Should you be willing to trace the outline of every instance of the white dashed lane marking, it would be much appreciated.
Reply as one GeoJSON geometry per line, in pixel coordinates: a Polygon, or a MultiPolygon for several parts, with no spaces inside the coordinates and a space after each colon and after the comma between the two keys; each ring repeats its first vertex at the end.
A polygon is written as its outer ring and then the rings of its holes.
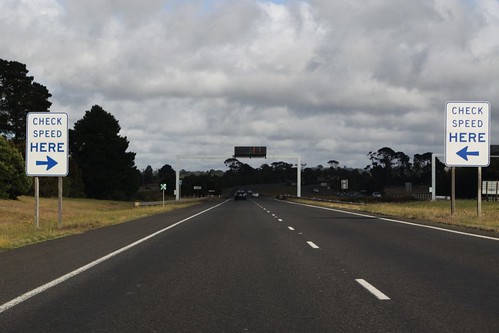
{"type": "MultiPolygon", "coordinates": [[[[358,283],[367,290],[373,295],[381,301],[390,300],[390,298],[382,292],[376,288],[364,279],[356,279],[355,281],[358,283]]],[[[319,246],[317,245],[312,241],[307,241],[307,243],[311,248],[315,249],[319,249],[319,246]]],[[[271,215],[275,218],[280,222],[283,222],[283,220],[277,217],[275,213],[271,215]]],[[[265,212],[270,213],[271,213],[271,211],[259,205],[265,212]]],[[[295,228],[291,226],[286,227],[291,231],[295,231],[295,228]]],[[[303,235],[303,233],[298,231],[298,235],[303,235]]],[[[346,271],[343,272],[346,273],[346,271]]]]}
{"type": "Polygon", "coordinates": [[[356,281],[366,289],[380,300],[390,300],[390,298],[373,286],[368,282],[363,279],[356,279],[356,281]]]}
{"type": "Polygon", "coordinates": [[[310,245],[309,246],[315,249],[317,249],[320,247],[318,246],[314,243],[315,242],[309,241],[306,242],[310,245]]]}

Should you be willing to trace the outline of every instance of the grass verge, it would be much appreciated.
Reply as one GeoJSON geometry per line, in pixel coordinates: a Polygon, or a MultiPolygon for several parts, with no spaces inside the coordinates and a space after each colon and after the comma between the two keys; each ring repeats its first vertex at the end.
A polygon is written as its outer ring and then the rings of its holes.
{"type": "Polygon", "coordinates": [[[451,216],[450,201],[437,201],[433,202],[425,201],[419,201],[399,203],[370,203],[363,205],[357,205],[336,203],[324,202],[295,198],[291,198],[287,200],[320,206],[348,210],[353,210],[373,214],[377,214],[410,220],[431,222],[465,227],[490,231],[499,232],[499,202],[482,202],[482,215],[478,218],[476,200],[456,200],[456,213],[451,216]]]}
{"type": "Polygon", "coordinates": [[[170,211],[176,209],[194,205],[199,202],[168,203],[164,206],[134,207],[132,202],[122,202],[98,200],[63,198],[63,213],[62,228],[57,228],[58,218],[58,198],[40,198],[40,206],[39,229],[35,228],[34,216],[35,212],[35,202],[33,197],[22,196],[15,200],[0,200],[0,251],[14,248],[42,241],[84,232],[88,230],[132,220],[142,217],[170,211]]]}

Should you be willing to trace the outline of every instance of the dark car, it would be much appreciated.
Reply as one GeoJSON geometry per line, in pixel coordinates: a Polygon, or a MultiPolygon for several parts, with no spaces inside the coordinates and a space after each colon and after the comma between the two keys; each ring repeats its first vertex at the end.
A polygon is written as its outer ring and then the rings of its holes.
{"type": "Polygon", "coordinates": [[[234,196],[234,200],[247,200],[247,195],[245,191],[240,190],[236,192],[234,196]]]}

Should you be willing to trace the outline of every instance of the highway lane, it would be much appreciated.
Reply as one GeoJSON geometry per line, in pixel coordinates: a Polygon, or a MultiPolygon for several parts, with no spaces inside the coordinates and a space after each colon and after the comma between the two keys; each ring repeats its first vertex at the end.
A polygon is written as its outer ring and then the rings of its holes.
{"type": "Polygon", "coordinates": [[[81,234],[52,240],[6,252],[0,254],[0,266],[2,270],[0,276],[0,305],[15,297],[63,275],[155,232],[182,220],[199,213],[214,206],[213,202],[199,205],[180,210],[176,210],[164,215],[149,217],[134,221],[94,230],[81,234]]]}
{"type": "Polygon", "coordinates": [[[302,235],[304,240],[312,240],[324,253],[324,262],[340,267],[353,278],[366,278],[387,295],[403,312],[405,327],[408,331],[413,323],[428,331],[483,332],[499,331],[499,240],[496,235],[488,234],[492,239],[482,238],[378,219],[360,214],[348,214],[335,211],[315,208],[305,209],[297,205],[283,209],[281,203],[269,202],[265,207],[302,235]]]}
{"type": "MultiPolygon", "coordinates": [[[[479,239],[331,211],[294,205],[272,200],[259,199],[254,201],[230,201],[190,219],[26,301],[0,313],[0,331],[79,332],[178,332],[322,332],[395,331],[422,332],[499,331],[498,241],[479,239]],[[373,294],[360,284],[364,281],[376,288],[373,294]]],[[[33,271],[42,275],[45,282],[153,232],[214,206],[210,205],[164,215],[120,226],[111,233],[107,230],[93,231],[90,235],[65,238],[56,242],[57,252],[49,245],[42,245],[45,254],[69,251],[56,274],[47,274],[34,263],[33,271]]],[[[22,287],[16,287],[16,281],[33,280],[17,275],[26,273],[27,261],[36,246],[0,254],[0,267],[13,267],[0,276],[2,303],[29,290],[33,283],[22,282],[22,287]],[[24,263],[16,267],[14,258],[22,258],[24,263]],[[4,286],[9,296],[4,296],[4,286]]]]}

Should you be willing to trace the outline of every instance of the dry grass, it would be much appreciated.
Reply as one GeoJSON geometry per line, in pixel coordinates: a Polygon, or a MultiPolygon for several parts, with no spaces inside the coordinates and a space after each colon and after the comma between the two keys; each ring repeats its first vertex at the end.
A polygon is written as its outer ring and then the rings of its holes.
{"type": "Polygon", "coordinates": [[[40,208],[39,229],[35,229],[35,202],[33,197],[21,197],[17,200],[0,200],[0,251],[46,240],[86,231],[92,229],[132,220],[142,217],[157,214],[192,205],[198,202],[170,203],[164,206],[134,207],[133,203],[97,200],[63,198],[63,213],[62,228],[57,228],[58,218],[58,199],[40,198],[40,208]]]}
{"type": "Polygon", "coordinates": [[[299,199],[291,199],[293,200],[315,205],[348,210],[355,210],[374,214],[378,214],[412,220],[434,222],[438,223],[468,227],[478,229],[499,232],[499,202],[482,202],[482,214],[479,218],[477,215],[477,205],[476,200],[456,200],[456,214],[451,215],[450,201],[437,201],[433,202],[423,201],[400,203],[375,203],[363,205],[356,205],[321,202],[299,199]]]}
{"type": "MultiPolygon", "coordinates": [[[[122,202],[63,198],[63,226],[60,230],[57,226],[58,214],[58,204],[57,199],[40,198],[40,229],[35,229],[34,218],[35,205],[33,197],[21,197],[17,200],[0,200],[0,251],[46,240],[65,236],[70,234],[81,233],[87,230],[115,224],[196,204],[195,202],[170,203],[164,206],[141,207],[137,208],[130,202],[122,202]]],[[[475,200],[459,200],[456,205],[457,213],[452,217],[450,213],[450,202],[446,201],[428,202],[388,203],[376,203],[364,205],[354,205],[312,201],[301,199],[289,199],[311,204],[342,209],[359,211],[421,221],[427,221],[468,227],[499,232],[499,202],[482,202],[482,217],[477,217],[475,200]]]]}

